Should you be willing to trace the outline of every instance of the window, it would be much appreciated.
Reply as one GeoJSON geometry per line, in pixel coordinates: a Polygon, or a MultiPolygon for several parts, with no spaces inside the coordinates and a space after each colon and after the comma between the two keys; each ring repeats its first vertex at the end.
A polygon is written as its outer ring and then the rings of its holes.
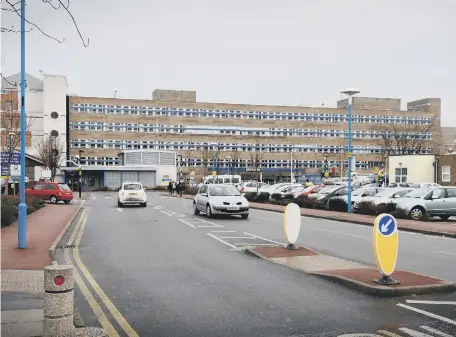
{"type": "Polygon", "coordinates": [[[54,112],[51,112],[50,117],[53,119],[57,119],[59,116],[57,112],[56,111],[52,111],[54,112]]]}
{"type": "Polygon", "coordinates": [[[36,190],[43,190],[45,188],[45,184],[38,184],[34,186],[33,189],[36,190]]]}
{"type": "Polygon", "coordinates": [[[12,111],[13,109],[12,101],[6,101],[5,104],[5,109],[8,111],[12,111]]]}
{"type": "Polygon", "coordinates": [[[58,137],[59,134],[57,130],[52,130],[50,134],[51,137],[58,137]]]}
{"type": "Polygon", "coordinates": [[[451,168],[450,165],[446,165],[442,166],[442,182],[450,182],[451,180],[450,172],[451,168]]]}
{"type": "Polygon", "coordinates": [[[407,168],[396,168],[395,171],[395,182],[398,183],[403,183],[407,182],[407,168]]]}
{"type": "Polygon", "coordinates": [[[456,188],[448,188],[447,191],[447,198],[456,198],[456,188]]]}
{"type": "Polygon", "coordinates": [[[46,184],[46,190],[55,190],[55,188],[54,184],[48,184],[50,183],[46,184]]]}

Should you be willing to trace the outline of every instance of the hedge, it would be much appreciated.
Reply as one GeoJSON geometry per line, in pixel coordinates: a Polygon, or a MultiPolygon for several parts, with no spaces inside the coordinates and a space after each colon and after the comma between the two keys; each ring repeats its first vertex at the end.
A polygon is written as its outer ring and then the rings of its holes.
{"type": "MultiPolygon", "coordinates": [[[[1,195],[1,228],[5,227],[13,223],[17,220],[18,216],[18,208],[20,201],[19,196],[9,196],[1,195]]],[[[26,196],[27,212],[28,215],[31,214],[37,210],[42,208],[46,205],[43,200],[28,196],[26,196]]]]}

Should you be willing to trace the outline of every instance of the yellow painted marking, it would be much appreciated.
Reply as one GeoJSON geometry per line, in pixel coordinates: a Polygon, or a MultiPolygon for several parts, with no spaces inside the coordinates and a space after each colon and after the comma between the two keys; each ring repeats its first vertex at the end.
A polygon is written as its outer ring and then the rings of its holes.
{"type": "Polygon", "coordinates": [[[72,245],[76,236],[79,231],[79,229],[86,213],[86,209],[83,209],[83,210],[80,217],[79,218],[77,224],[76,224],[71,236],[70,237],[69,241],[68,241],[67,245],[70,246],[72,245]]]}
{"type": "Polygon", "coordinates": [[[87,223],[87,216],[83,222],[75,242],[75,246],[76,246],[73,250],[73,256],[79,268],[93,289],[103,302],[106,307],[117,322],[129,337],[140,337],[118,310],[113,303],[101,288],[92,276],[86,267],[83,263],[80,258],[78,249],[86,223],[87,223]]]}
{"type": "MultiPolygon", "coordinates": [[[[120,336],[104,314],[101,308],[82,279],[77,269],[78,268],[74,268],[74,273],[75,279],[83,295],[86,300],[102,326],[108,333],[109,337],[120,337],[120,336]]],[[[64,258],[66,263],[70,265],[74,265],[73,264],[70,258],[69,250],[67,248],[64,252],[64,258]]],[[[80,227],[84,214],[82,214],[74,230],[73,235],[80,227]]]]}

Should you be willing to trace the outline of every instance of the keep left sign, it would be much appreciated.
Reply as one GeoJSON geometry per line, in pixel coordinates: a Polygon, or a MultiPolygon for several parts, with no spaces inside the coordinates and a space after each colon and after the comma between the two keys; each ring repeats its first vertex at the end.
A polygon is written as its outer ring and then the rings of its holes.
{"type": "Polygon", "coordinates": [[[391,214],[381,214],[375,219],[374,226],[374,235],[373,240],[374,248],[374,252],[376,259],[377,266],[382,274],[386,276],[390,276],[394,272],[398,254],[398,238],[397,221],[391,214]]]}

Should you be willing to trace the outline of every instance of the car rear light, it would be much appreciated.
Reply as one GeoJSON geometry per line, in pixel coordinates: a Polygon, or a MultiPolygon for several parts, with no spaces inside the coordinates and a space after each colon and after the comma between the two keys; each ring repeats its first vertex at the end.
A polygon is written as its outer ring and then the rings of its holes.
{"type": "Polygon", "coordinates": [[[245,189],[244,185],[241,190],[243,193],[245,189]]]}

